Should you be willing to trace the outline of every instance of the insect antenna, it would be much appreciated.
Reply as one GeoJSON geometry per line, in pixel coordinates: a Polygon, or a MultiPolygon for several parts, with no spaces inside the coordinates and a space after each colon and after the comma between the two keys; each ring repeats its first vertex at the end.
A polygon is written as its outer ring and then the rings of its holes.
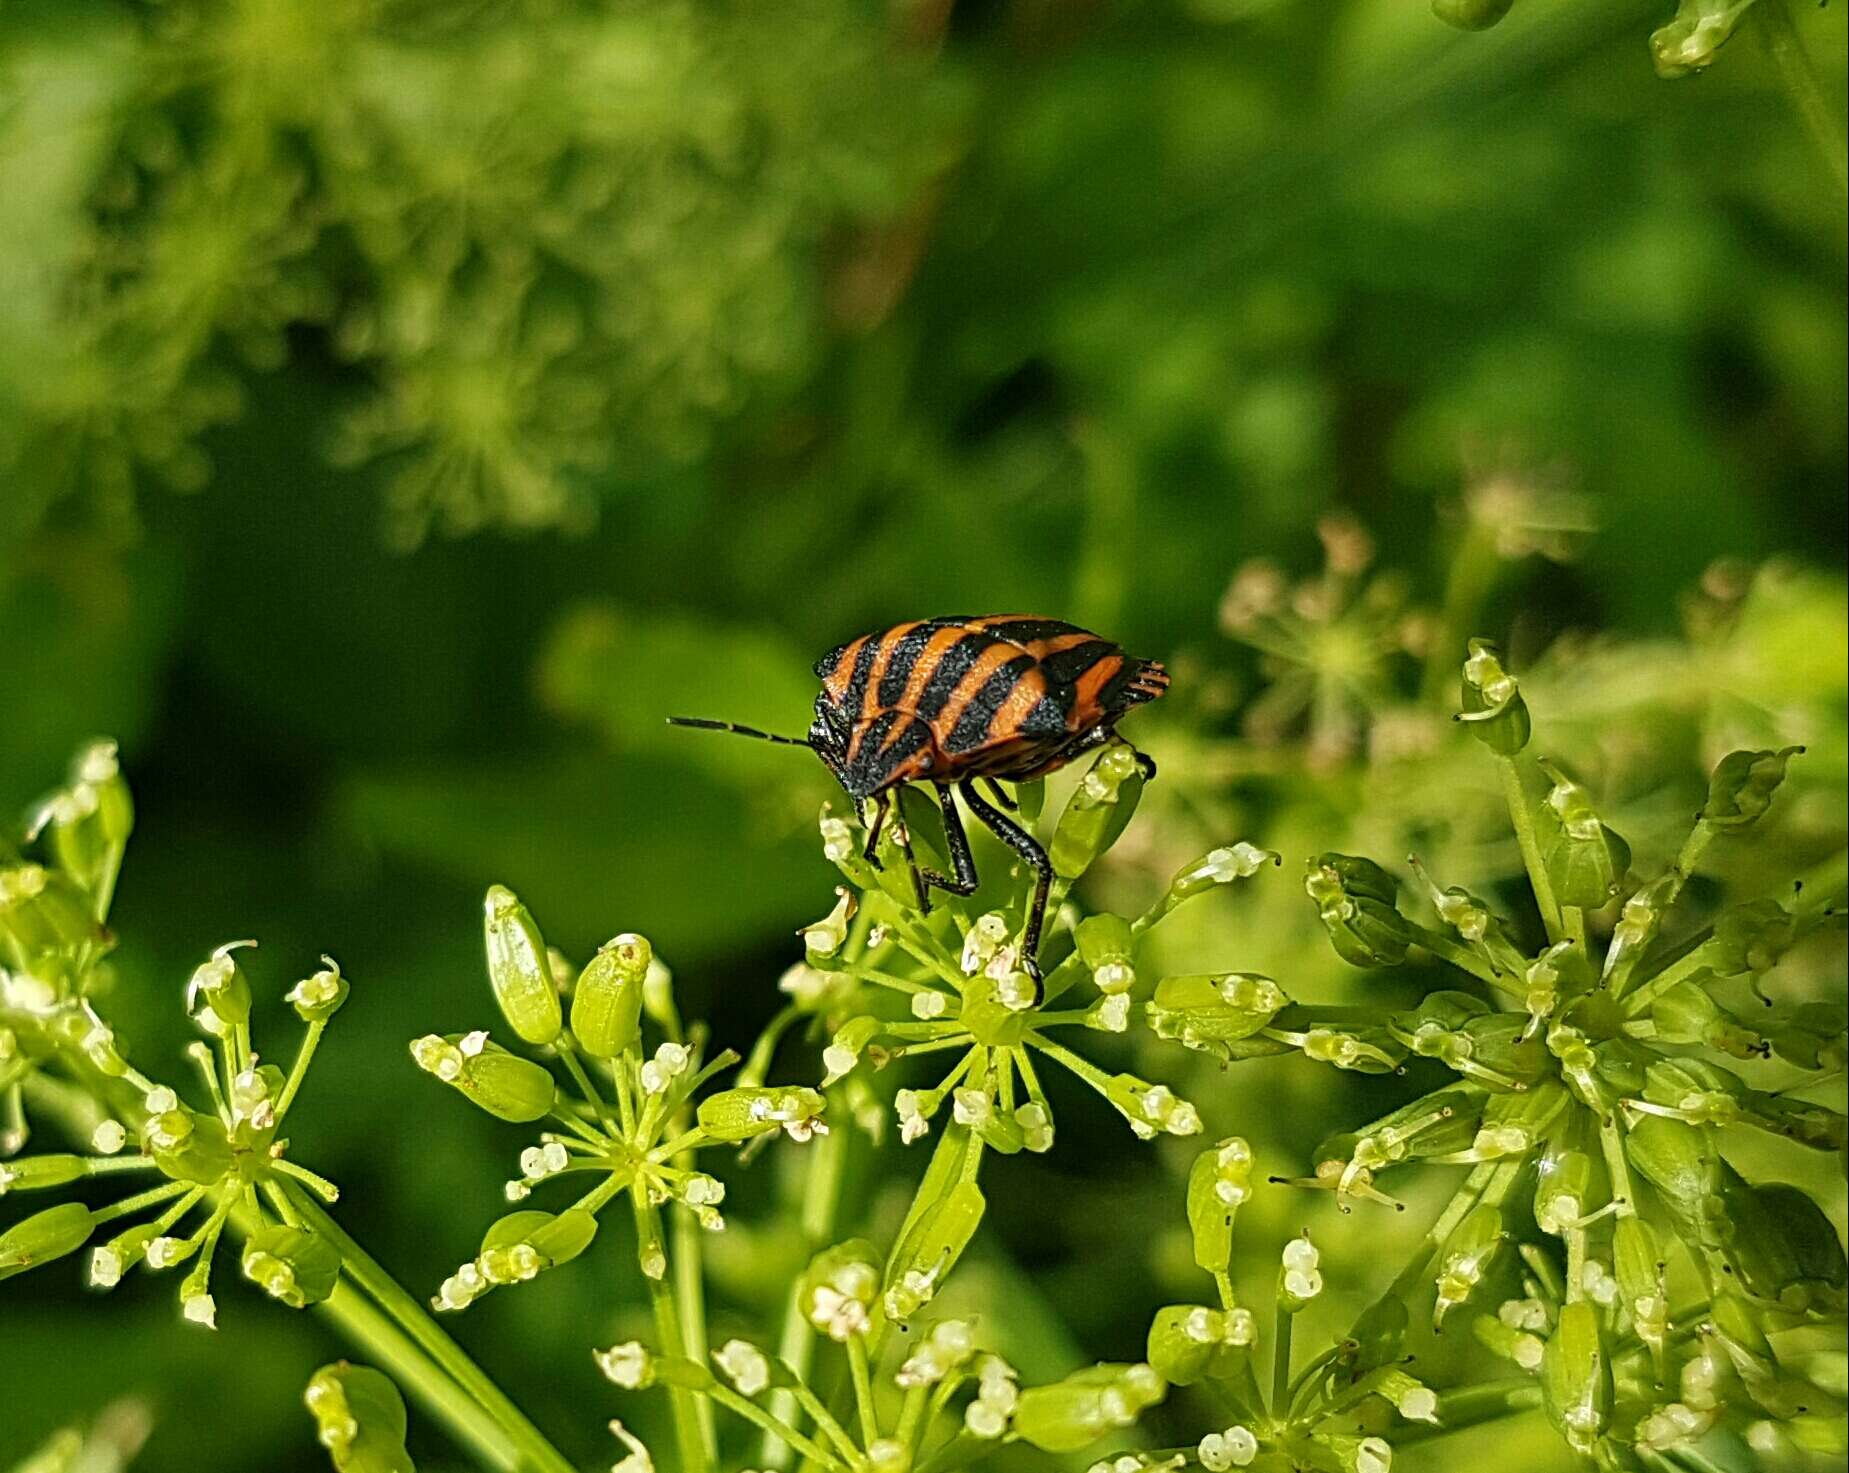
{"type": "Polygon", "coordinates": [[[813,744],[808,738],[797,738],[770,733],[737,723],[704,718],[678,717],[667,717],[668,724],[685,727],[725,732],[785,745],[813,748],[813,744]]]}

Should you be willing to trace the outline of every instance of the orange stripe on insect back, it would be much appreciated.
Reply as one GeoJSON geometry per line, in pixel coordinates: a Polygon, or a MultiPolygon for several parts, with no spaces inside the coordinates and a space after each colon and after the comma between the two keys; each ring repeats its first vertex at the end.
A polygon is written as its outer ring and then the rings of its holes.
{"type": "Polygon", "coordinates": [[[1038,669],[1030,669],[1021,676],[1005,697],[990,720],[985,735],[989,741],[1000,741],[1018,735],[1029,714],[1046,695],[1045,673],[1038,669]]]}
{"type": "Polygon", "coordinates": [[[1097,705],[1101,690],[1121,669],[1124,663],[1124,657],[1115,653],[1101,657],[1082,674],[1075,684],[1074,712],[1090,710],[1097,705]]]}
{"type": "Polygon", "coordinates": [[[869,636],[861,636],[844,648],[834,668],[826,678],[824,683],[826,691],[834,702],[839,703],[845,698],[861,650],[869,636]]]}
{"type": "Polygon", "coordinates": [[[860,715],[862,720],[870,719],[879,708],[878,692],[882,679],[900,640],[923,621],[912,621],[895,626],[883,635],[875,652],[864,691],[860,715]]]}
{"type": "Polygon", "coordinates": [[[1010,661],[1023,656],[1018,647],[1004,640],[999,640],[983,650],[953,690],[932,723],[940,738],[953,731],[962,713],[992,674],[1010,661]]]}
{"type": "Polygon", "coordinates": [[[895,704],[899,709],[909,712],[915,711],[926,684],[948,650],[961,640],[967,632],[963,627],[952,625],[934,632],[914,661],[903,691],[895,704]]]}

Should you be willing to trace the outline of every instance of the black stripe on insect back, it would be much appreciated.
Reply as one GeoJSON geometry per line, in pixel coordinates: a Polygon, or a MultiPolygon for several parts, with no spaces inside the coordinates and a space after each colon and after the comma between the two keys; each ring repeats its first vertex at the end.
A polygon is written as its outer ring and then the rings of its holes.
{"type": "Polygon", "coordinates": [[[965,636],[944,653],[931,673],[916,703],[916,713],[929,721],[936,718],[959,683],[984,650],[996,643],[987,632],[977,632],[965,636]]]}
{"type": "Polygon", "coordinates": [[[841,701],[842,706],[848,714],[850,720],[856,720],[862,710],[866,688],[881,639],[870,635],[863,642],[856,658],[853,670],[841,701]]]}
{"type": "Polygon", "coordinates": [[[1046,681],[1049,697],[1056,702],[1063,713],[1070,714],[1078,680],[1098,661],[1118,653],[1118,647],[1111,642],[1099,639],[1089,641],[1049,656],[1040,662],[1046,681]]]}
{"type": "Polygon", "coordinates": [[[882,707],[892,707],[898,703],[920,655],[931,638],[945,627],[941,621],[926,621],[907,631],[896,643],[886,665],[877,693],[877,704],[882,707]]]}
{"type": "Polygon", "coordinates": [[[1084,632],[1071,624],[1052,619],[1022,618],[988,625],[986,632],[994,636],[1021,643],[1049,640],[1084,632]]]}
{"type": "MultiPolygon", "coordinates": [[[[991,735],[990,728],[1000,707],[1017,684],[1037,664],[1031,656],[1023,654],[1008,661],[989,676],[964,708],[945,744],[946,754],[954,755],[980,745],[991,735]]],[[[997,732],[995,736],[1008,736],[1008,732],[997,732]]]]}

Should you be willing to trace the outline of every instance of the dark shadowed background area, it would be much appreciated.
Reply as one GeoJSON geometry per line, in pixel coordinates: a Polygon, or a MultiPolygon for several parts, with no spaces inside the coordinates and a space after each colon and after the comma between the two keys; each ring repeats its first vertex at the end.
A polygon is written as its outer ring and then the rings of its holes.
{"type": "MultiPolygon", "coordinates": [[[[486,884],[512,884],[570,956],[623,929],[647,932],[722,1043],[748,1045],[835,883],[813,825],[829,779],[806,755],[665,728],[671,712],[806,726],[815,655],[860,630],[930,613],[1034,610],[1084,623],[1171,667],[1173,693],[1131,724],[1164,771],[1101,885],[1140,898],[1207,844],[1245,836],[1285,852],[1285,871],[1207,905],[1164,943],[1335,1002],[1375,985],[1332,955],[1294,877],[1306,853],[1346,847],[1441,857],[1459,883],[1507,877],[1447,720],[1464,637],[1503,640],[1546,740],[1601,792],[1645,869],[1666,862],[1713,758],[1734,745],[1807,742],[1775,821],[1728,878],[1751,894],[1840,853],[1845,785],[1843,8],[1794,7],[1838,150],[1820,145],[1749,24],[1697,76],[1659,79],[1648,42],[1667,0],[1520,0],[1502,26],[1465,35],[1408,0],[481,2],[454,0],[171,0],[147,3],[0,6],[0,808],[11,830],[85,737],[117,737],[139,815],[113,918],[122,940],[109,1014],[147,1068],[178,1075],[184,979],[215,945],[256,936],[257,1033],[294,1038],[282,992],[329,951],[354,981],[292,1129],[294,1153],[343,1185],[342,1220],[420,1295],[475,1251],[521,1141],[414,1070],[407,1039],[487,1023],[478,903],[486,884]],[[1253,600],[1276,605],[1285,634],[1254,634],[1253,600]]],[[[306,1373],[341,1350],[326,1327],[225,1282],[216,1336],[182,1323],[165,1279],[89,1294],[75,1260],[7,1283],[0,1311],[0,1465],[125,1396],[152,1411],[144,1473],[324,1468],[299,1401],[306,1373]]],[[[1032,1371],[1139,1354],[1144,1324],[1186,1268],[1176,1166],[1076,1097],[1053,1156],[1002,1162],[971,1293],[1005,1301],[1032,1371]]],[[[575,1458],[609,1463],[608,1416],[650,1423],[589,1361],[644,1315],[627,1245],[618,1241],[456,1321],[456,1332],[575,1458]]],[[[1273,1059],[1228,1073],[1174,1058],[1215,1135],[1241,1130],[1276,1171],[1410,1088],[1273,1059]]],[[[750,1326],[777,1300],[793,1261],[772,1157],[744,1171],[713,1267],[717,1313],[750,1326]]],[[[1300,1220],[1324,1234],[1331,1320],[1360,1304],[1383,1229],[1277,1192],[1251,1228],[1261,1274],[1300,1220]]],[[[1497,1433],[1499,1467],[1557,1469],[1566,1456],[1536,1418],[1497,1433]]],[[[1841,998],[1841,938],[1802,961],[1804,984],[1841,998]]],[[[1482,1440],[1423,1449],[1426,1467],[1470,1467],[1482,1440]]],[[[899,1194],[919,1163],[888,1146],[880,1179],[899,1194]]],[[[461,1464],[422,1426],[412,1445],[431,1469],[461,1464]]]]}

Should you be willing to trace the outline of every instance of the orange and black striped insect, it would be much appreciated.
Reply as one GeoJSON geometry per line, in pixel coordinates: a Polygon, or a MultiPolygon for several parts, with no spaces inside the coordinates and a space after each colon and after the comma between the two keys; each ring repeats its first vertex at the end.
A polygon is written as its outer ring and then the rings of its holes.
{"type": "MultiPolygon", "coordinates": [[[[1036,780],[1113,737],[1117,723],[1133,708],[1162,696],[1170,681],[1161,664],[1128,656],[1118,645],[1068,623],[1024,614],[915,620],[850,640],[826,654],[813,668],[823,684],[806,738],[778,736],[734,723],[696,718],[669,718],[674,724],[712,729],[813,749],[858,805],[872,805],[864,856],[870,861],[900,787],[928,781],[937,791],[953,875],[919,868],[902,822],[896,832],[924,910],[932,887],[960,896],[974,893],[979,881],[951,787],[980,821],[1035,870],[1036,884],[1026,921],[1023,967],[1038,979],[1036,952],[1054,869],[1046,852],[1027,830],[1000,810],[1018,807],[996,784],[1036,780]],[[995,803],[977,791],[982,779],[995,803]]],[[[1154,776],[1154,763],[1137,754],[1146,778],[1154,776]]]]}

